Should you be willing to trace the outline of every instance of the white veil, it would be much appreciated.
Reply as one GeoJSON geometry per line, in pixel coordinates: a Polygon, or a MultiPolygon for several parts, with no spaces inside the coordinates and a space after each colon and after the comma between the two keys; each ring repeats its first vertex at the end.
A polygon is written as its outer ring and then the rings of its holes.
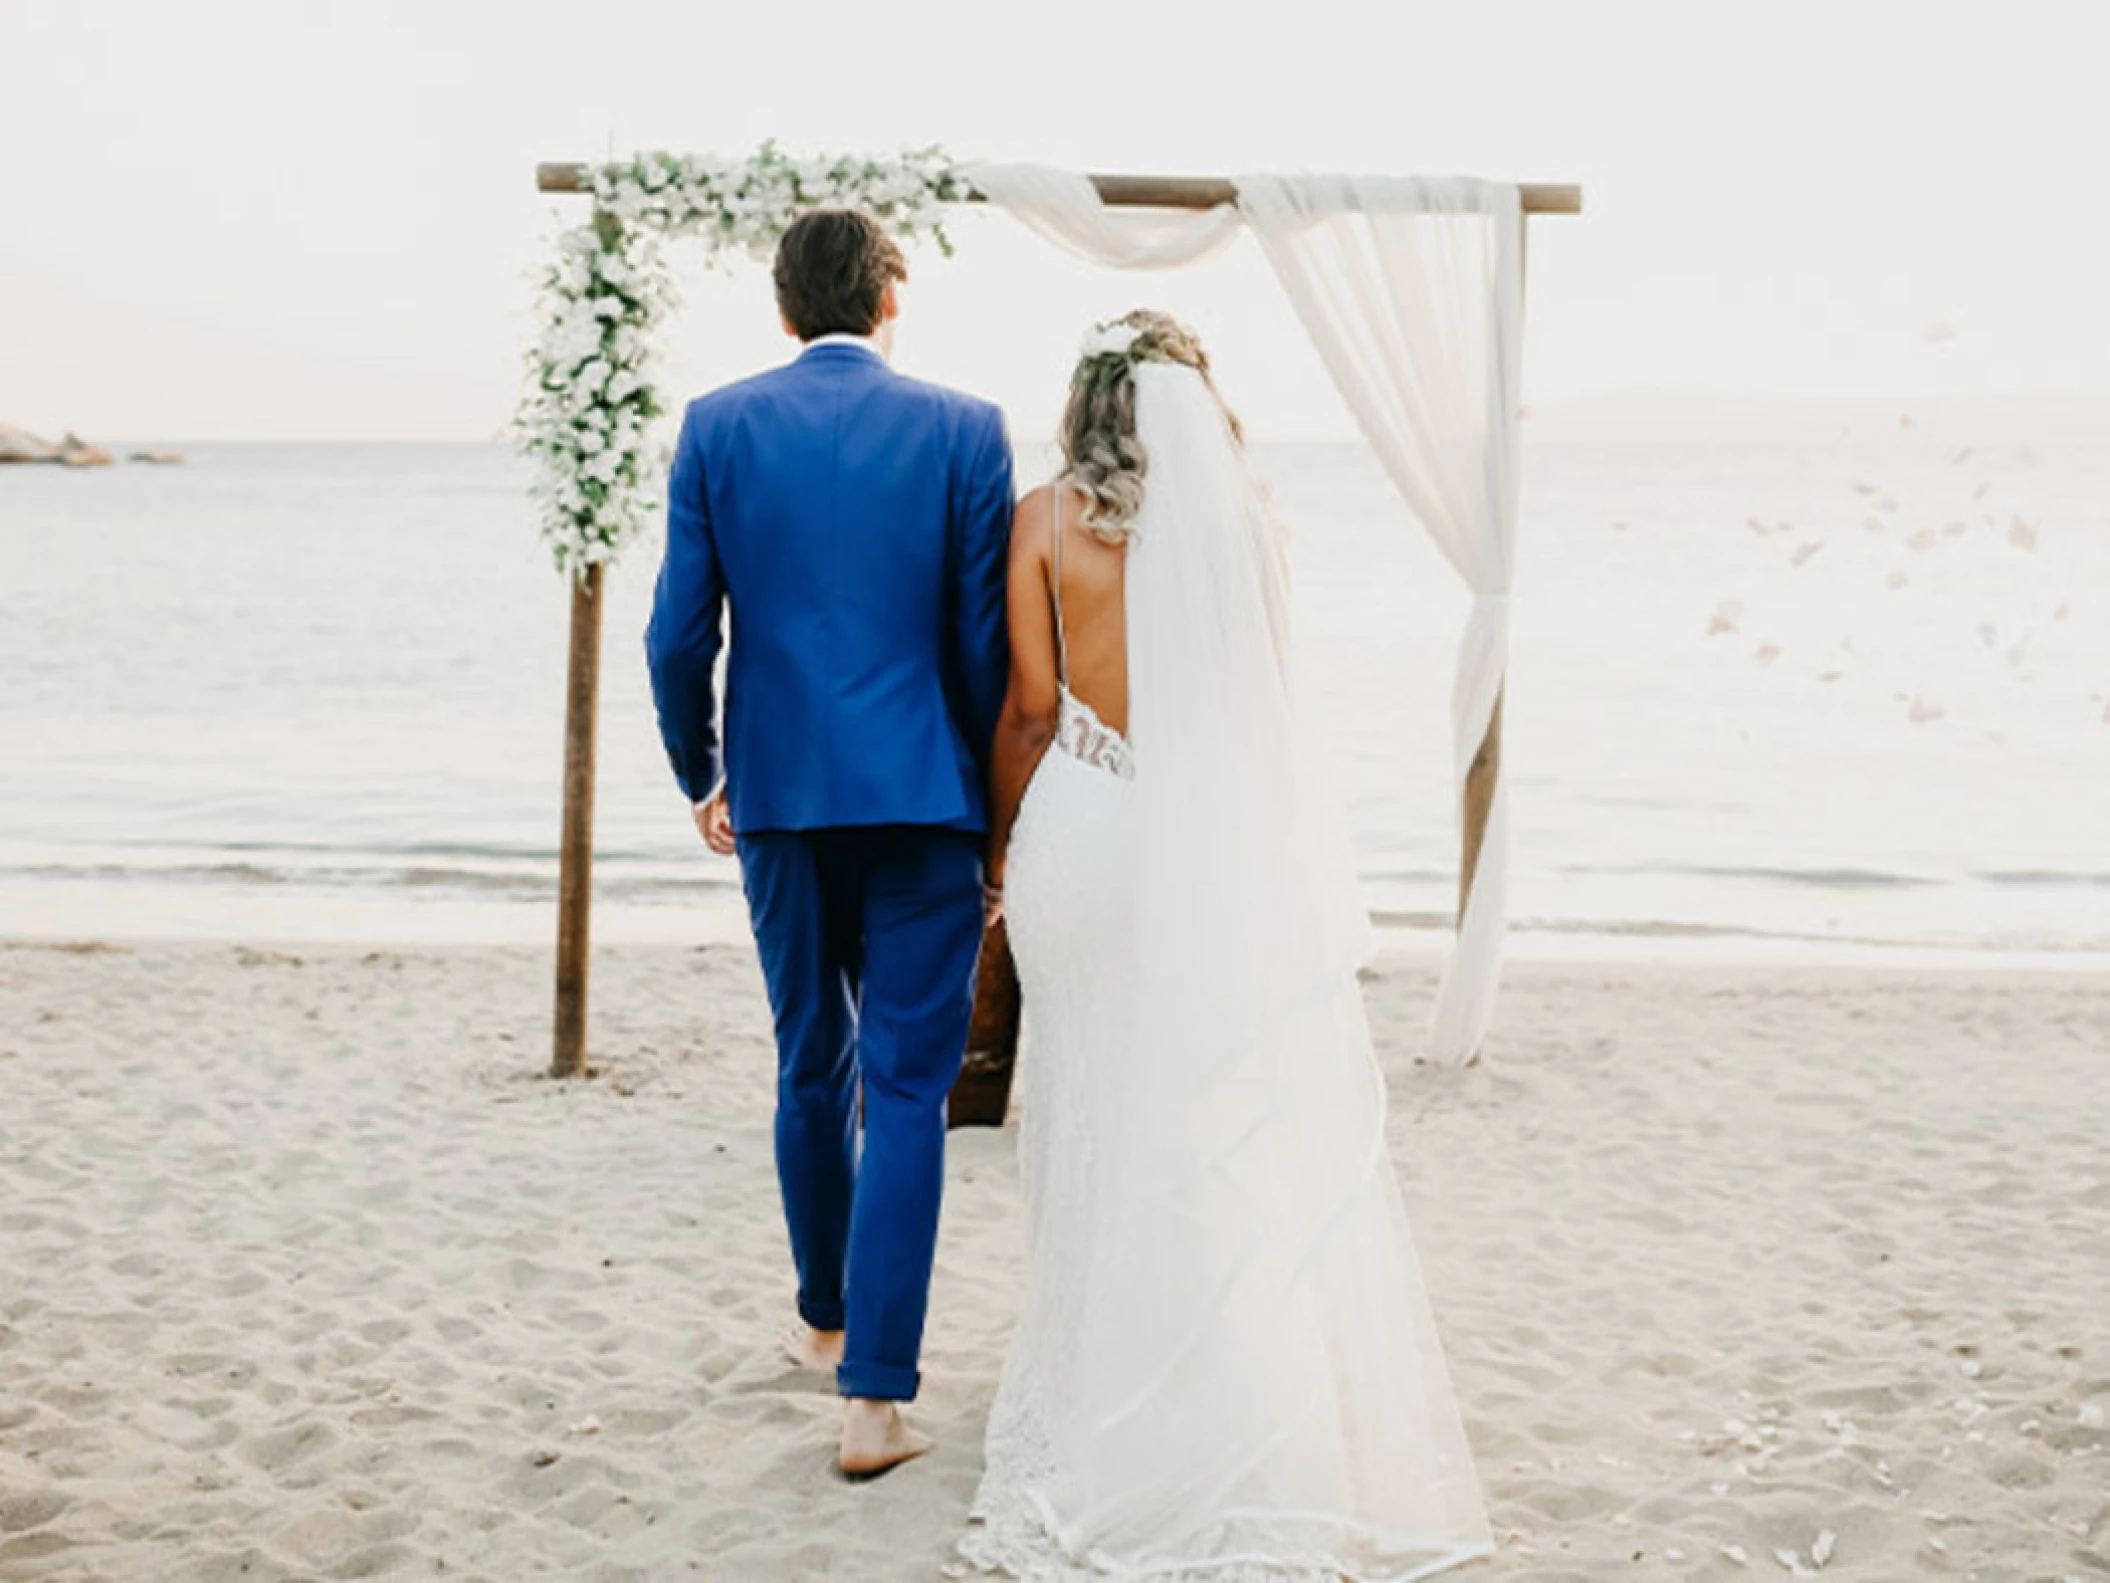
{"type": "Polygon", "coordinates": [[[1090,1254],[1089,1286],[1122,1299],[1085,1304],[1074,1401],[1063,1405],[1044,1517],[1070,1552],[1126,1568],[1325,1554],[1352,1577],[1416,1577],[1485,1547],[1484,1515],[1387,1152],[1384,1093],[1355,976],[1371,944],[1342,818],[1298,692],[1283,542],[1218,400],[1194,369],[1147,361],[1136,368],[1138,437],[1147,453],[1146,493],[1126,565],[1130,738],[1134,752],[1135,1042],[1119,1081],[1090,1084],[1091,1132],[1121,1229],[1090,1254]]]}

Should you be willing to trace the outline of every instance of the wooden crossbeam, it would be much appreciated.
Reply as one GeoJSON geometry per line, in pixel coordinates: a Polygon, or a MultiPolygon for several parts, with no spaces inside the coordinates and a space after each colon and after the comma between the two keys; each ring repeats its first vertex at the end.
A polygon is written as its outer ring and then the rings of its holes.
{"type": "MultiPolygon", "coordinates": [[[[1200,210],[1236,202],[1236,184],[1225,178],[1096,174],[1089,177],[1105,203],[1115,207],[1146,207],[1200,210]]],[[[1571,184],[1532,183],[1521,185],[1522,208],[1526,214],[1578,214],[1582,212],[1582,188],[1571,184]]],[[[580,193],[590,191],[589,166],[575,163],[544,163],[537,166],[537,188],[550,193],[580,193]]],[[[972,193],[966,202],[986,202],[982,194],[972,193]]]]}

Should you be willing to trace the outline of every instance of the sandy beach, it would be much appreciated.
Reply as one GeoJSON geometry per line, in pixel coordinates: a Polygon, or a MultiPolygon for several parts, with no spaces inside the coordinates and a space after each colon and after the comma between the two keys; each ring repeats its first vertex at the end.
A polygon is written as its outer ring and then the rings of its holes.
{"type": "MultiPolygon", "coordinates": [[[[771,1059],[755,961],[744,948],[617,947],[598,958],[593,1083],[544,1080],[548,967],[543,952],[19,943],[0,953],[0,1576],[11,1580],[284,1578],[911,1579],[941,1577],[966,1510],[1020,1271],[1012,1133],[956,1134],[919,1416],[940,1452],[869,1488],[832,1475],[830,1385],[777,1359],[790,1288],[769,1149],[771,1059]]],[[[1412,1062],[1434,964],[1388,957],[1367,985],[1393,1092],[1393,1136],[1500,1543],[1498,1559],[1458,1575],[1543,1580],[1621,1577],[2102,1578],[2110,1557],[2110,984],[2076,975],[1841,968],[1519,965],[1483,1067],[1439,1072],[1412,1062]]]]}

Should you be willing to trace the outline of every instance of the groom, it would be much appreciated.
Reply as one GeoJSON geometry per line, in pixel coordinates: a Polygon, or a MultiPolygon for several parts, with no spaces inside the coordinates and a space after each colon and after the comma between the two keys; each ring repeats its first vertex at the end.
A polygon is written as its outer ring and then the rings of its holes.
{"type": "Polygon", "coordinates": [[[687,407],[669,482],[669,537],[645,644],[661,731],[677,779],[713,852],[739,856],[780,1054],[775,1150],[803,1321],[790,1343],[800,1362],[835,1367],[845,1407],[839,1464],[847,1474],[873,1475],[930,1449],[898,1410],[914,1396],[942,1190],[947,1096],[964,1054],[982,926],[986,758],[1007,681],[1005,582],[1014,483],[1004,420],[993,405],[894,373],[888,363],[905,266],[898,248],[869,217],[823,209],[795,221],[778,246],[773,279],[784,326],[805,348],[791,364],[704,395],[687,407]],[[732,610],[722,748],[713,683],[726,606],[732,610]]]}

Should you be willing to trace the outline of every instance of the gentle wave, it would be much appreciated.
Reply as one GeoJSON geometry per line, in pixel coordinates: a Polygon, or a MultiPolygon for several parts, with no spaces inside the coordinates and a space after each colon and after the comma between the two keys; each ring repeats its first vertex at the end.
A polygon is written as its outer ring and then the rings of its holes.
{"type": "Polygon", "coordinates": [[[1899,889],[1940,886],[1948,882],[1936,878],[1878,869],[1842,867],[1797,868],[1764,866],[1718,865],[1604,866],[1594,865],[1567,865],[1558,870],[1563,873],[1652,877],[1667,876],[1748,880],[1850,891],[1895,888],[1899,889]]]}
{"type": "MultiPolygon", "coordinates": [[[[152,887],[210,886],[301,889],[447,892],[495,900],[548,901],[558,893],[555,858],[536,870],[495,870],[431,866],[271,866],[243,862],[140,866],[102,863],[0,865],[0,882],[131,884],[152,887]]],[[[714,873],[626,873],[621,863],[596,863],[595,892],[611,899],[631,901],[670,900],[737,896],[739,882],[714,873]]]]}
{"type": "Polygon", "coordinates": [[[1976,872],[1972,877],[1988,884],[2008,886],[2084,887],[2110,888],[2110,871],[2099,872],[2033,869],[2017,870],[1993,870],[1976,872]]]}
{"type": "MultiPolygon", "coordinates": [[[[1815,931],[1662,919],[1571,919],[1523,915],[1509,919],[1508,930],[1515,936],[1550,936],[1581,940],[1592,939],[1699,943],[1744,941],[1755,944],[1804,945],[1911,953],[1961,949],[1973,955],[2019,955],[2096,960],[2110,950],[2110,934],[2098,939],[1976,939],[1961,947],[1904,935],[1815,931]]],[[[1378,929],[1449,934],[1455,927],[1454,914],[1380,908],[1371,912],[1371,921],[1378,929]]]]}
{"type": "MultiPolygon", "coordinates": [[[[395,895],[411,906],[421,897],[457,899],[506,909],[554,905],[558,892],[555,857],[526,867],[470,867],[429,864],[269,864],[250,861],[197,862],[144,865],[100,861],[0,863],[0,885],[96,886],[171,892],[220,889],[255,892],[395,895]]],[[[1520,934],[1677,942],[1737,941],[1910,949],[1931,943],[1904,935],[1834,930],[1820,931],[1755,921],[1732,923],[1649,917],[1580,918],[1526,914],[1512,917],[1510,927],[1520,934]]],[[[594,894],[605,902],[636,906],[700,905],[737,914],[743,905],[739,878],[724,872],[599,857],[594,872],[594,894]]],[[[1736,877],[1781,879],[1806,886],[1828,882],[1844,892],[1875,885],[1938,886],[1943,881],[1857,870],[1770,870],[1734,869],[1736,877]]],[[[1448,934],[1456,924],[1453,911],[1382,905],[1372,908],[1371,921],[1379,929],[1448,934]]],[[[2088,940],[1981,940],[1980,950],[2091,953],[2110,948],[2108,937],[2088,940]]],[[[2110,875],[2053,871],[2004,871],[1989,877],[1999,884],[2105,885],[2110,875]]],[[[1682,866],[1657,870],[1630,867],[1616,872],[1658,878],[1716,871],[1682,866]]],[[[1389,870],[1384,877],[1398,879],[1403,871],[1389,870]]]]}
{"type": "MultiPolygon", "coordinates": [[[[323,855],[355,861],[274,863],[246,860],[139,863],[109,861],[0,863],[0,879],[127,881],[168,884],[343,885],[546,891],[555,885],[558,856],[555,851],[442,846],[357,849],[322,844],[254,846],[230,843],[227,850],[323,855]],[[487,867],[392,861],[388,859],[444,855],[485,861],[487,867]]],[[[1855,868],[1804,869],[1717,865],[1618,866],[1568,865],[1560,873],[1622,876],[1636,879],[1709,878],[1771,882],[1845,892],[1944,887],[1954,882],[1928,876],[1855,868]]],[[[596,852],[596,880],[630,887],[738,891],[739,880],[710,872],[676,871],[661,854],[596,852]]],[[[1974,871],[1970,880],[2003,887],[2110,888],[2110,873],[2049,870],[1974,871]]],[[[1443,884],[1455,881],[1455,872],[1387,867],[1365,871],[1366,882],[1443,884]]],[[[1436,915],[1401,911],[1386,914],[1404,919],[1436,915]]]]}

